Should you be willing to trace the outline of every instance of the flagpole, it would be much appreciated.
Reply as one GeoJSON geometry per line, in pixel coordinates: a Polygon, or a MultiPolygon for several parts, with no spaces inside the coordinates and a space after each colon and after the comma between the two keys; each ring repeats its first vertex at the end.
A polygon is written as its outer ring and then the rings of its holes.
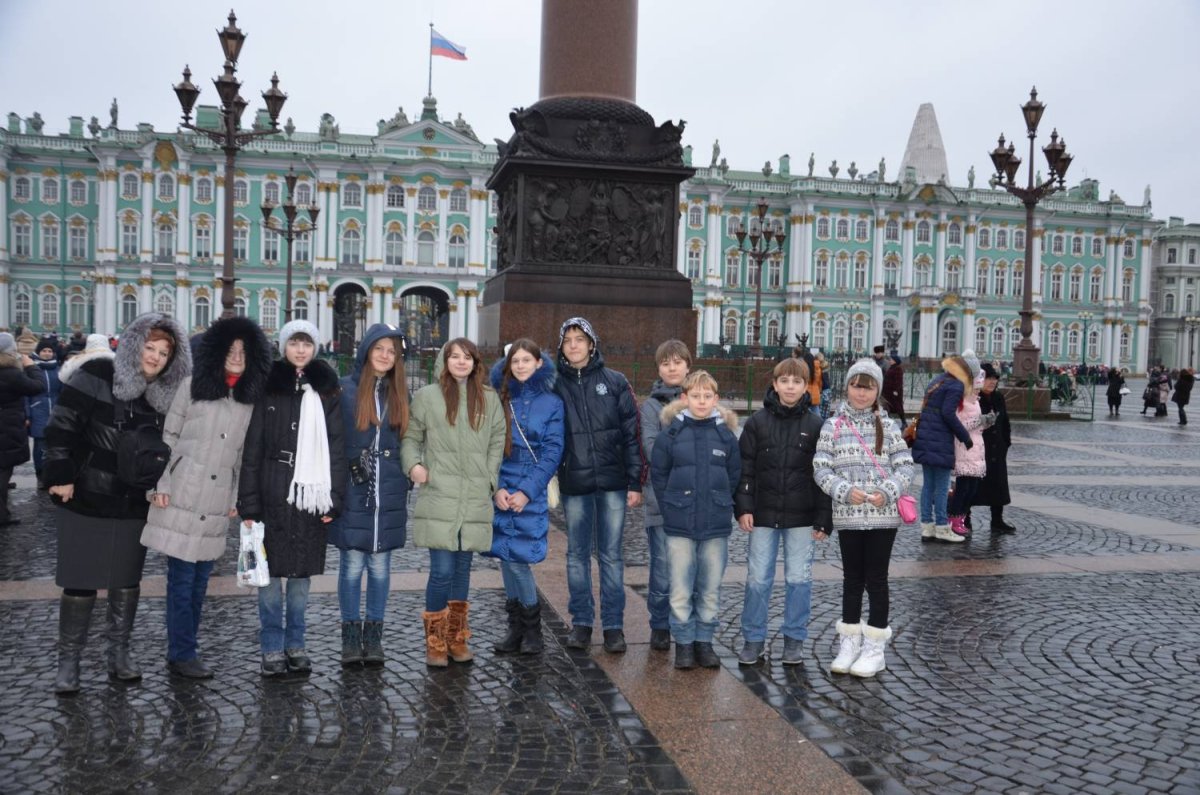
{"type": "Polygon", "coordinates": [[[432,96],[432,41],[434,28],[434,24],[430,21],[429,26],[430,30],[429,49],[428,81],[427,96],[432,96]]]}

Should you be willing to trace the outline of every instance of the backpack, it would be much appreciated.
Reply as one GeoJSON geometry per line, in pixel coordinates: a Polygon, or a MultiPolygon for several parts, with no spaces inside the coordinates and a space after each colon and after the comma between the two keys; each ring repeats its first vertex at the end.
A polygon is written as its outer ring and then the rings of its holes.
{"type": "Polygon", "coordinates": [[[117,476],[120,481],[131,488],[144,491],[155,488],[170,459],[171,449],[162,439],[162,417],[155,412],[153,424],[141,424],[128,428],[124,427],[133,423],[135,413],[127,402],[113,398],[114,426],[118,432],[117,445],[117,476]]]}

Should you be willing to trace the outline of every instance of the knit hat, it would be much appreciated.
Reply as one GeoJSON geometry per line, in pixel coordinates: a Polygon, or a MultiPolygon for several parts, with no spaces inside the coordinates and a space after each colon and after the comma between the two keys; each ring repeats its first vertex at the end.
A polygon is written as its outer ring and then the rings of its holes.
{"type": "Polygon", "coordinates": [[[582,316],[570,317],[561,325],[559,334],[558,347],[561,351],[566,332],[572,327],[576,327],[583,331],[583,333],[589,337],[594,347],[598,346],[599,340],[598,336],[589,321],[582,316]]]}
{"type": "Polygon", "coordinates": [[[39,339],[35,348],[35,353],[39,353],[43,350],[49,348],[57,354],[58,344],[54,338],[48,337],[44,337],[39,339]]]}
{"type": "Polygon", "coordinates": [[[902,365],[902,360],[898,353],[891,354],[891,359],[895,365],[902,365]]]}
{"type": "Polygon", "coordinates": [[[315,345],[320,338],[318,329],[314,324],[309,321],[301,319],[296,319],[287,323],[280,329],[278,338],[280,351],[283,351],[288,341],[294,336],[301,333],[306,334],[313,340],[315,345]]]}
{"type": "Polygon", "coordinates": [[[874,380],[877,385],[882,385],[883,374],[881,369],[875,361],[871,358],[861,358],[852,364],[847,372],[846,379],[848,385],[856,375],[864,375],[874,380]]]}
{"type": "Polygon", "coordinates": [[[969,371],[969,375],[972,379],[980,372],[980,361],[975,352],[971,349],[965,349],[960,355],[963,361],[966,365],[969,371]]]}
{"type": "Polygon", "coordinates": [[[82,351],[84,353],[93,353],[105,351],[111,352],[112,348],[106,335],[100,334],[89,334],[86,339],[86,344],[82,351]]]}
{"type": "Polygon", "coordinates": [[[876,345],[873,349],[873,354],[882,356],[885,352],[885,345],[876,345]]]}
{"type": "Polygon", "coordinates": [[[7,332],[0,332],[0,354],[4,353],[8,353],[12,354],[16,353],[16,341],[12,334],[7,332]]]}

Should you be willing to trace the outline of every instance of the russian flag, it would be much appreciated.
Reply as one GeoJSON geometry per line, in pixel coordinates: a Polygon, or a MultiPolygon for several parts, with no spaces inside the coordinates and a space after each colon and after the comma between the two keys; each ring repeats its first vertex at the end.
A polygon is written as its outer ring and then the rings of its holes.
{"type": "Polygon", "coordinates": [[[451,59],[463,61],[467,60],[465,48],[450,41],[435,30],[431,28],[431,54],[446,57],[451,59]]]}

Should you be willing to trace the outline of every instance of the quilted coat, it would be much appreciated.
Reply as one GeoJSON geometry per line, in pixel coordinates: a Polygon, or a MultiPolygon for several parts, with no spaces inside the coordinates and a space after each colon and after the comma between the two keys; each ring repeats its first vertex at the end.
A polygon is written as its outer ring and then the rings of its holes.
{"type": "MultiPolygon", "coordinates": [[[[657,379],[652,386],[650,396],[639,405],[639,420],[642,446],[647,459],[652,458],[653,445],[662,428],[662,412],[666,405],[679,398],[682,391],[682,386],[667,386],[657,379]]],[[[662,523],[662,516],[651,482],[646,482],[643,487],[644,525],[648,527],[660,527],[662,523]]]]}
{"type": "Polygon", "coordinates": [[[945,359],[942,364],[945,371],[931,382],[925,393],[925,404],[920,414],[916,440],[912,449],[912,460],[918,464],[953,470],[955,465],[955,439],[965,444],[971,438],[969,433],[957,416],[957,410],[971,381],[969,372],[951,359],[945,359]]]}
{"type": "Polygon", "coordinates": [[[661,506],[664,532],[669,535],[686,537],[699,541],[731,535],[733,521],[733,496],[741,477],[741,461],[736,434],[737,418],[732,411],[718,406],[715,414],[705,419],[696,419],[684,410],[685,401],[675,401],[662,410],[663,430],[655,442],[651,465],[651,478],[661,506]]]}
{"type": "Polygon", "coordinates": [[[43,402],[47,400],[44,376],[36,364],[24,368],[16,353],[0,353],[0,467],[13,467],[30,460],[29,434],[26,424],[26,399],[38,395],[43,402]]]}
{"type": "Polygon", "coordinates": [[[963,402],[957,413],[958,419],[968,431],[972,444],[970,450],[961,442],[955,439],[955,475],[982,478],[986,473],[986,457],[983,434],[985,425],[989,427],[996,417],[990,416],[986,422],[981,412],[978,393],[972,392],[963,402]]]}

